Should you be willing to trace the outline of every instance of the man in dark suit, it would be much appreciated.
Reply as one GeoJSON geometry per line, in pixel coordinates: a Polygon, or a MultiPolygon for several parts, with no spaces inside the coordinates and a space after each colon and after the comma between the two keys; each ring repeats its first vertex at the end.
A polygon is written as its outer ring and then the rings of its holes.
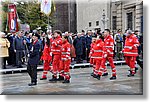
{"type": "Polygon", "coordinates": [[[31,47],[30,46],[30,51],[28,55],[29,59],[28,60],[28,64],[27,69],[28,73],[31,78],[31,83],[27,85],[31,86],[36,85],[37,85],[37,66],[39,62],[39,57],[40,57],[39,53],[40,49],[40,44],[38,40],[39,39],[39,35],[37,34],[33,34],[33,38],[32,36],[33,41],[31,47]]]}
{"type": "Polygon", "coordinates": [[[81,57],[83,53],[83,42],[82,44],[81,34],[79,32],[77,35],[77,39],[76,37],[73,43],[74,47],[75,47],[76,59],[76,63],[81,63],[81,57]]]}

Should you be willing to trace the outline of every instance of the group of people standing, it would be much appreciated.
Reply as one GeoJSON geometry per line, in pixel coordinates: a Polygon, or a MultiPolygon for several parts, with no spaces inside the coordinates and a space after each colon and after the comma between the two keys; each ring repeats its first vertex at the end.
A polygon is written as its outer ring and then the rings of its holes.
{"type": "MultiPolygon", "coordinates": [[[[113,62],[114,54],[114,49],[115,41],[122,42],[122,39],[123,40],[119,34],[118,33],[117,38],[113,38],[109,29],[105,29],[103,33],[99,33],[92,35],[91,31],[87,31],[87,36],[83,30],[82,33],[77,33],[77,35],[75,38],[70,36],[69,33],[63,33],[59,30],[55,30],[54,32],[46,35],[47,36],[42,38],[45,39],[43,43],[44,43],[41,51],[41,39],[40,35],[36,32],[35,32],[31,35],[30,36],[28,32],[26,35],[26,38],[22,38],[23,32],[19,31],[17,34],[17,36],[13,35],[13,44],[9,38],[10,41],[6,40],[5,34],[1,33],[1,41],[5,41],[5,44],[0,44],[1,49],[6,47],[10,49],[12,48],[16,55],[16,63],[18,67],[22,67],[21,63],[21,59],[24,48],[29,49],[26,51],[27,59],[27,70],[31,78],[31,82],[29,86],[37,85],[37,65],[39,64],[39,60],[43,60],[43,73],[40,79],[41,80],[46,80],[48,72],[52,72],[52,78],[48,80],[51,82],[62,81],[64,82],[62,83],[70,83],[70,67],[71,61],[73,57],[77,57],[76,58],[77,63],[80,63],[82,59],[86,59],[88,62],[90,59],[90,64],[94,65],[93,66],[93,71],[91,75],[92,76],[97,79],[100,80],[102,76],[107,76],[108,74],[105,64],[108,59],[110,65],[112,69],[112,75],[109,80],[113,80],[117,79],[116,68],[113,62]],[[75,54],[72,53],[73,49],[75,50],[75,54]],[[49,65],[52,64],[52,66],[49,65]]],[[[128,76],[129,77],[134,76],[136,72],[135,68],[135,64],[136,58],[138,55],[138,48],[140,44],[136,35],[135,36],[131,30],[127,30],[126,32],[126,36],[123,44],[123,50],[117,50],[122,54],[123,52],[125,60],[127,64],[130,68],[130,72],[128,76]]],[[[8,53],[5,57],[9,57],[8,53]]]]}
{"type": "MultiPolygon", "coordinates": [[[[93,66],[93,73],[90,75],[99,80],[100,80],[102,76],[107,76],[108,74],[106,66],[105,65],[107,59],[111,67],[112,71],[112,78],[111,76],[110,80],[113,80],[117,78],[116,76],[117,76],[116,72],[116,68],[113,62],[114,50],[114,41],[113,37],[110,33],[110,31],[109,29],[105,29],[104,31],[104,35],[98,35],[97,38],[93,38],[92,41],[90,53],[90,62],[93,66]]],[[[136,72],[135,65],[136,58],[138,55],[138,49],[139,43],[138,39],[133,33],[131,30],[127,30],[126,34],[126,38],[123,50],[119,52],[124,54],[125,60],[127,64],[130,68],[130,72],[128,76],[129,77],[134,76],[136,72]]]]}
{"type": "MultiPolygon", "coordinates": [[[[52,34],[50,38],[48,37],[46,37],[45,45],[44,48],[43,53],[41,57],[41,60],[45,61],[44,62],[43,74],[40,80],[46,80],[47,78],[47,73],[50,71],[52,74],[52,78],[49,80],[50,82],[63,81],[63,83],[70,83],[70,70],[71,58],[70,54],[71,44],[70,46],[68,35],[67,37],[64,33],[63,35],[60,30],[55,30],[53,34],[52,34]],[[52,63],[52,66],[50,66],[50,63],[52,63]]],[[[31,84],[30,82],[29,86],[32,86],[37,84],[37,66],[39,57],[39,53],[40,45],[38,41],[38,34],[34,34],[32,39],[33,39],[32,47],[30,48],[30,52],[28,56],[29,58],[28,63],[27,70],[31,78],[31,84]]]]}

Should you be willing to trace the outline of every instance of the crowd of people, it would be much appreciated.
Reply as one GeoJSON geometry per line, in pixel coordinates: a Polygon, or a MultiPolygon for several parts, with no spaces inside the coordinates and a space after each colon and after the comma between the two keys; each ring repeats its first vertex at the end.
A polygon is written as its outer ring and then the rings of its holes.
{"type": "MultiPolygon", "coordinates": [[[[110,80],[116,79],[116,69],[113,60],[125,60],[127,64],[130,68],[130,72],[129,77],[134,75],[136,73],[135,66],[135,61],[142,57],[143,53],[143,38],[139,31],[132,32],[131,30],[126,30],[123,35],[120,29],[116,32],[110,32],[110,29],[105,29],[102,33],[99,29],[95,32],[88,30],[86,33],[83,29],[80,33],[74,34],[67,31],[63,33],[59,30],[55,30],[53,33],[49,30],[46,32],[41,32],[35,31],[31,33],[29,32],[20,31],[16,33],[12,33],[5,35],[5,33],[1,32],[0,48],[2,49],[0,56],[3,60],[2,68],[5,69],[6,67],[6,62],[14,67],[21,68],[23,64],[27,63],[27,70],[31,78],[31,82],[28,86],[37,85],[37,65],[42,63],[44,67],[43,76],[42,74],[41,80],[47,79],[47,75],[48,71],[52,72],[52,79],[49,80],[50,82],[61,81],[63,80],[63,83],[70,83],[70,75],[69,66],[73,60],[77,63],[91,62],[90,63],[93,67],[93,71],[91,76],[100,80],[101,76],[108,76],[107,68],[105,66],[106,61],[108,60],[112,69],[112,76],[110,80]]],[[[140,61],[139,62],[142,69],[143,67],[140,61]]]]}

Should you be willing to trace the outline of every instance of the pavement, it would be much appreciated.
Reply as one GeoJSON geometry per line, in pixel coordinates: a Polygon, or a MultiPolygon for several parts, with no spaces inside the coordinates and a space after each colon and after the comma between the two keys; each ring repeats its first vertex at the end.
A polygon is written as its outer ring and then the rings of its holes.
{"type": "MultiPolygon", "coordinates": [[[[62,82],[50,83],[47,78],[47,80],[39,80],[42,75],[42,71],[38,71],[38,82],[37,86],[28,86],[28,83],[30,83],[30,79],[28,74],[27,73],[27,72],[18,73],[8,74],[0,74],[2,87],[2,95],[49,95],[142,95],[143,93],[143,82],[142,75],[143,71],[140,67],[138,70],[135,76],[133,77],[127,77],[129,68],[127,65],[118,65],[116,66],[117,72],[117,79],[115,80],[109,80],[109,79],[111,76],[111,70],[109,66],[107,67],[108,69],[109,75],[101,78],[101,80],[94,79],[94,78],[90,76],[91,71],[92,73],[92,69],[91,67],[79,68],[71,69],[71,83],[67,84],[63,84],[62,82]]],[[[48,73],[48,78],[51,78],[51,73],[48,73]]]]}

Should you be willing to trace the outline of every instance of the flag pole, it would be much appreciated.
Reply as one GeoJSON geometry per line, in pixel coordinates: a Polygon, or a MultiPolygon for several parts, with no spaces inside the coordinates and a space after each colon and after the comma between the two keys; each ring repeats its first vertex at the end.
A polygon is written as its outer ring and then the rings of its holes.
{"type": "Polygon", "coordinates": [[[49,14],[48,16],[48,31],[49,29],[49,14]]]}

